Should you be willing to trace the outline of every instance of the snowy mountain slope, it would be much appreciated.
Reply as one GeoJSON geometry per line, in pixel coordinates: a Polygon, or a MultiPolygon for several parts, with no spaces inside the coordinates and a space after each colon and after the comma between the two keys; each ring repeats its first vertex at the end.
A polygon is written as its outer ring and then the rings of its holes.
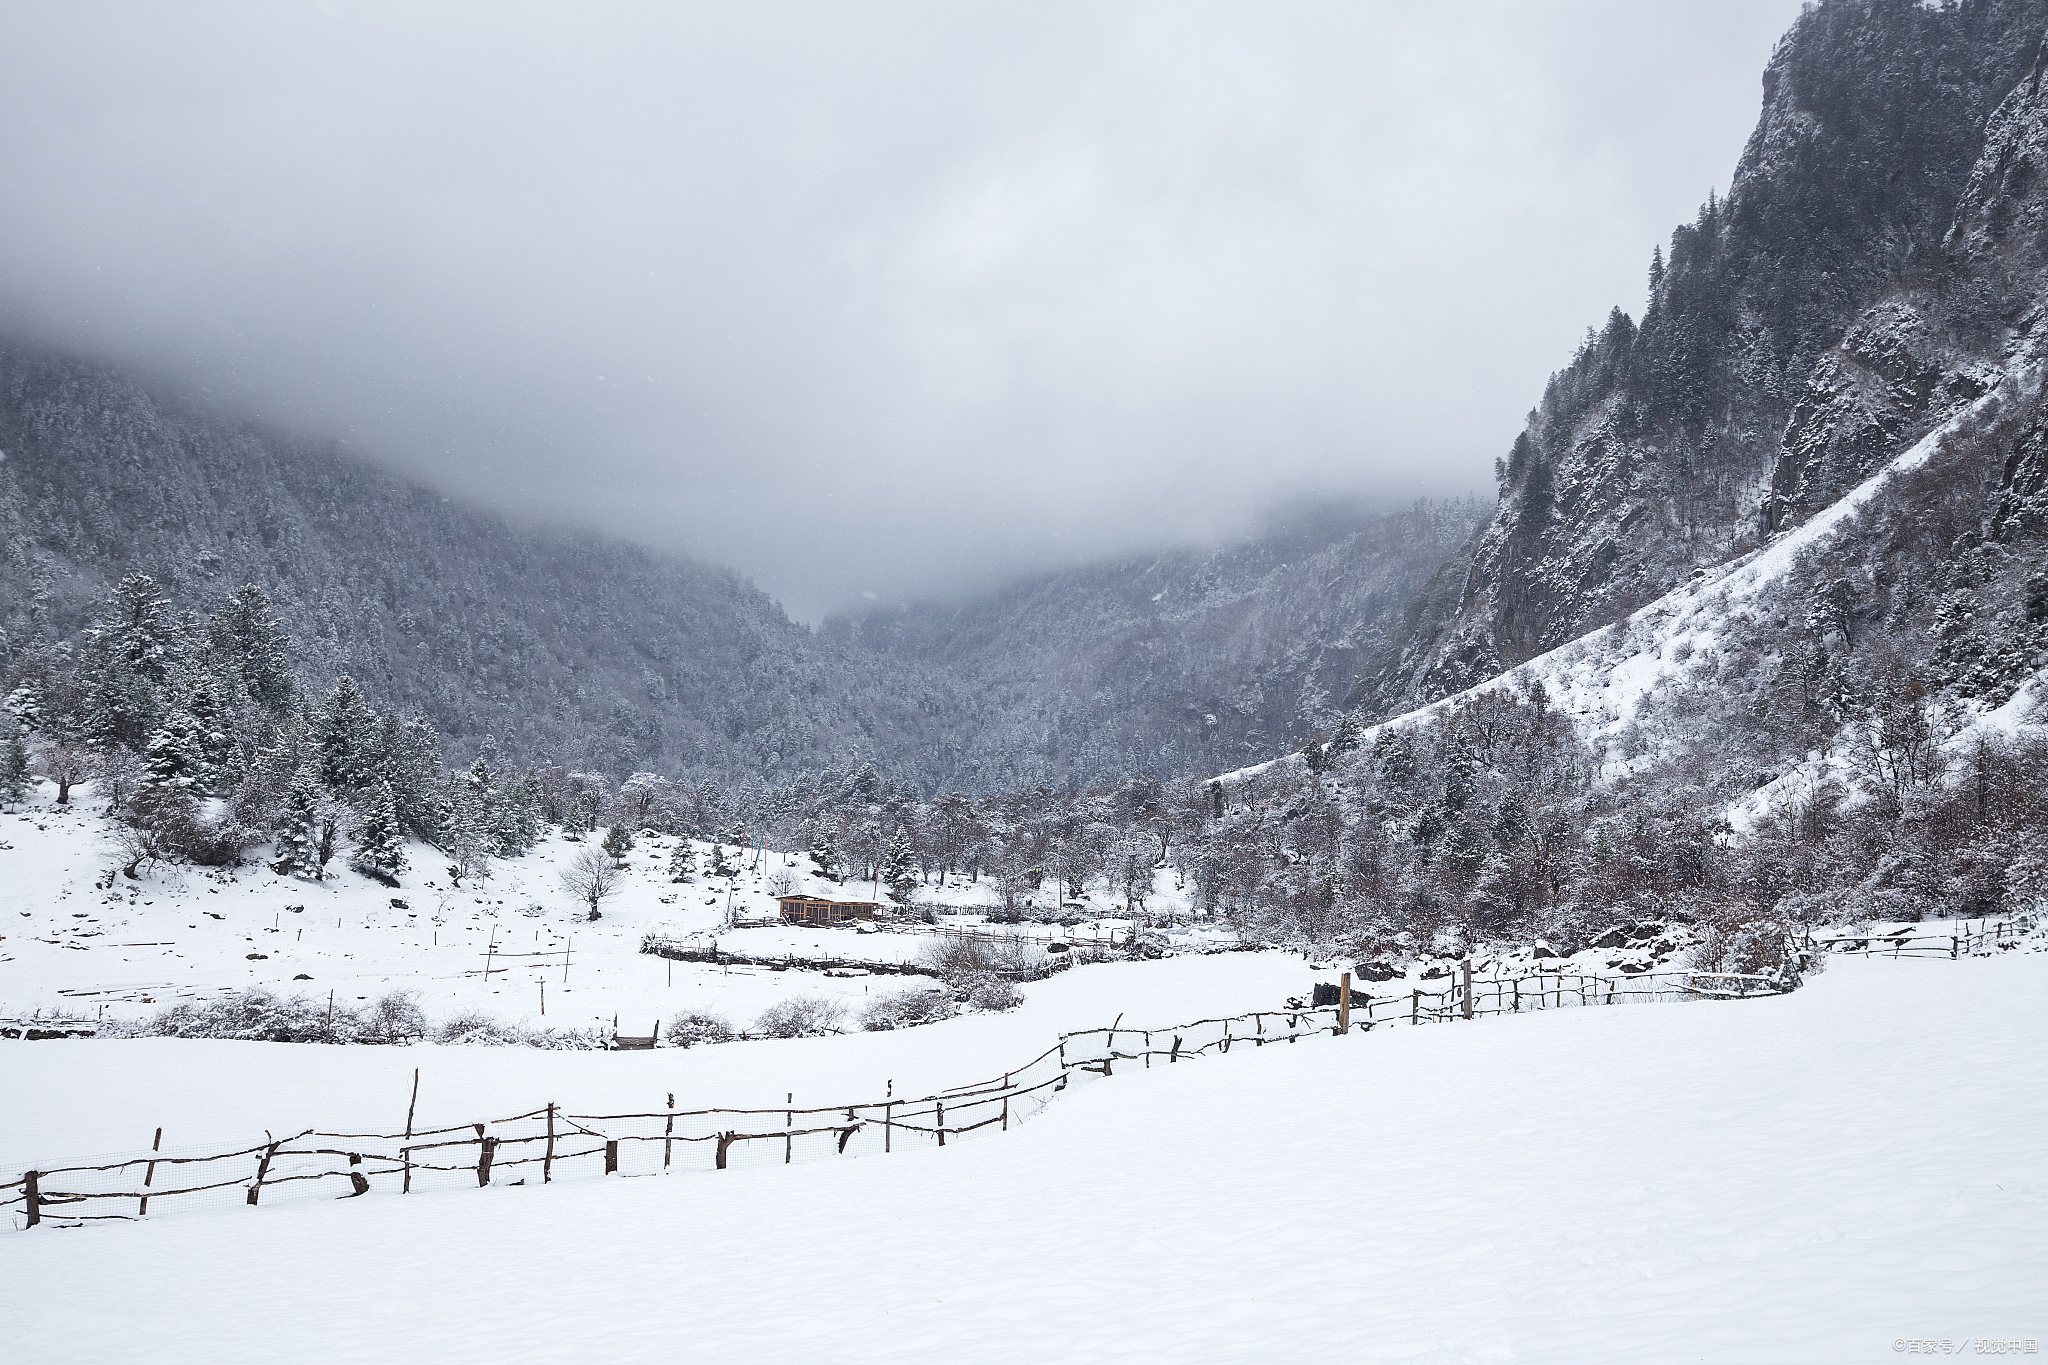
{"type": "Polygon", "coordinates": [[[2035,111],[2011,108],[2017,88],[2029,82],[2048,8],[2038,4],[1930,6],[1893,1],[1810,6],[1779,45],[1765,74],[1763,110],[1725,198],[1713,198],[1652,262],[1649,306],[1639,322],[1616,310],[1554,379],[1500,466],[1501,500],[1493,520],[1409,608],[1408,622],[1364,668],[1353,702],[1379,717],[1454,693],[1628,614],[1834,502],[1993,382],[2005,337],[2040,291],[2040,254],[2025,231],[1959,231],[1974,202],[1997,224],[2032,222],[2015,202],[2031,193],[2013,124],[2035,126],[2035,111]],[[2014,249],[1995,262],[1984,248],[1992,237],[2014,249]]]}
{"type": "MultiPolygon", "coordinates": [[[[0,1272],[18,1295],[10,1344],[35,1361],[364,1361],[641,1360],[892,1361],[929,1354],[958,1362],[1156,1359],[1199,1365],[1263,1365],[1280,1354],[1358,1361],[1844,1362],[2042,1337],[2048,1239],[2041,1090],[2014,1084],[2043,1048],[2048,956],[1957,962],[1844,961],[1794,995],[1761,1001],[1598,1010],[1310,1041],[1093,1082],[1016,1131],[948,1148],[836,1163],[281,1206],[0,1240],[0,1272]],[[830,1265],[793,1288],[789,1266],[830,1265]]],[[[580,1057],[668,1087],[661,1069],[695,1053],[580,1057]]],[[[361,1075],[356,1107],[403,1114],[401,1076],[361,1075]]],[[[86,1043],[75,1064],[80,1091],[112,1049],[86,1043]]]]}

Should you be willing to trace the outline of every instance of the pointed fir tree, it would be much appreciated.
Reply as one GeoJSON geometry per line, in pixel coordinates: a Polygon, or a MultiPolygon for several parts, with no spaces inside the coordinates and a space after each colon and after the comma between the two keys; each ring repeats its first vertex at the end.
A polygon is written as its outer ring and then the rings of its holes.
{"type": "Polygon", "coordinates": [[[489,860],[494,842],[490,816],[485,804],[474,792],[464,790],[466,783],[458,783],[447,804],[447,815],[443,825],[440,848],[452,860],[448,867],[449,877],[459,886],[463,878],[486,879],[489,874],[489,860]]]}
{"type": "Polygon", "coordinates": [[[694,871],[694,849],[688,837],[679,838],[667,864],[667,877],[670,882],[680,884],[689,882],[694,871]]]}
{"type": "Polygon", "coordinates": [[[359,872],[387,885],[395,886],[408,865],[404,848],[405,838],[398,818],[395,799],[388,783],[380,782],[369,796],[367,806],[355,830],[355,847],[350,859],[350,866],[359,872]]]}
{"type": "Polygon", "coordinates": [[[30,763],[25,738],[19,726],[10,726],[4,738],[0,738],[0,803],[10,806],[22,803],[29,791],[30,763]]]}
{"type": "Polygon", "coordinates": [[[837,880],[840,867],[840,856],[830,830],[821,825],[814,833],[807,849],[807,855],[813,863],[818,875],[827,880],[837,880]]]}
{"type": "Polygon", "coordinates": [[[623,867],[626,856],[636,845],[632,836],[623,825],[615,824],[608,829],[602,845],[603,849],[613,860],[615,865],[623,867]]]}
{"type": "Polygon", "coordinates": [[[278,855],[271,866],[278,874],[318,881],[324,878],[324,861],[321,855],[321,825],[316,776],[303,770],[294,781],[275,829],[275,838],[278,855]]]}
{"type": "Polygon", "coordinates": [[[1355,714],[1348,712],[1341,716],[1327,747],[1332,754],[1341,754],[1355,750],[1361,742],[1361,726],[1355,714]]]}
{"type": "Polygon", "coordinates": [[[714,840],[710,846],[710,857],[706,876],[717,879],[729,879],[735,876],[738,869],[736,864],[729,859],[725,846],[721,843],[714,840]]]}
{"type": "Polygon", "coordinates": [[[208,788],[208,767],[204,751],[204,736],[198,724],[188,712],[174,709],[150,735],[143,753],[143,781],[146,786],[167,789],[181,789],[202,795],[208,788]]]}
{"type": "Polygon", "coordinates": [[[377,779],[374,738],[377,727],[375,714],[352,676],[343,673],[312,719],[311,733],[320,781],[331,791],[343,794],[367,789],[377,779]]]}
{"type": "Polygon", "coordinates": [[[899,826],[885,851],[880,871],[880,880],[888,886],[900,902],[906,898],[919,881],[914,851],[906,832],[899,826]]]}

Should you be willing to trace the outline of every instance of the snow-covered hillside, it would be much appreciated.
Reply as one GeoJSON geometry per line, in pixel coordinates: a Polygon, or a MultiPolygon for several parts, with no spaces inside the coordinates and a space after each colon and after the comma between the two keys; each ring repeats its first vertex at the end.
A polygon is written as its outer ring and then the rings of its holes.
{"type": "MultiPolygon", "coordinates": [[[[46,1014],[135,1020],[173,1003],[254,987],[357,1006],[395,990],[414,991],[431,1019],[473,1011],[507,1022],[637,1033],[684,1010],[706,1010],[744,1028],[765,1008],[798,993],[837,999],[856,1011],[874,992],[901,989],[902,978],[670,961],[640,952],[648,933],[751,958],[843,959],[889,964],[914,962],[934,938],[914,925],[875,933],[777,924],[776,893],[865,900],[875,888],[820,879],[798,854],[725,848],[739,870],[730,883],[700,874],[679,885],[665,872],[678,837],[643,833],[627,858],[622,888],[595,920],[561,885],[560,871],[594,843],[550,836],[522,857],[491,861],[489,877],[455,886],[428,846],[411,845],[412,870],[392,889],[336,862],[319,882],[271,872],[259,847],[242,867],[158,867],[134,881],[117,873],[112,841],[119,831],[84,785],[61,807],[46,782],[18,813],[0,816],[0,1018],[46,1014]]],[[[1061,925],[988,926],[1031,941],[1036,952],[1052,939],[1083,947],[1127,940],[1131,924],[1105,902],[1100,915],[1061,925]]],[[[919,893],[956,925],[977,925],[997,901],[988,883],[958,879],[919,893]]],[[[1187,896],[1162,870],[1151,906],[1157,917],[1187,911],[1187,896]]],[[[692,840],[697,867],[709,865],[711,845],[692,840]]]]}
{"type": "MultiPolygon", "coordinates": [[[[2048,1041],[2048,955],[2015,952],[1990,961],[1843,961],[1796,993],[1762,1001],[1581,1011],[1317,1040],[1118,1076],[1080,1089],[1019,1130],[977,1143],[839,1163],[291,1205],[0,1239],[0,1275],[10,1287],[9,1350],[35,1362],[474,1361],[1157,1361],[1204,1365],[1301,1357],[1351,1361],[1846,1362],[2048,1336],[2048,1150],[2038,1141],[2048,1102],[2025,1078],[2048,1041]]],[[[299,1078],[333,1109],[403,1109],[397,1050],[85,1042],[5,1049],[9,1094],[47,1085],[64,1102],[119,1093],[176,1047],[379,1064],[299,1078]]],[[[552,1055],[600,1088],[695,1087],[682,1068],[731,1048],[684,1053],[552,1055]]],[[[239,1094],[252,1117],[266,1073],[225,1064],[208,1101],[239,1094]]],[[[784,1043],[841,1061],[875,1038],[784,1043]]],[[[499,1101],[472,1088],[447,1108],[499,1101]]]]}

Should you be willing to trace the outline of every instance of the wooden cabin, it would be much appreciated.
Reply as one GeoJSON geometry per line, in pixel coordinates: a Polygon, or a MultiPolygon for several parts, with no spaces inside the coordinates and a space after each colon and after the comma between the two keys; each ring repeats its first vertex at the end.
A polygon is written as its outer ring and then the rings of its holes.
{"type": "Polygon", "coordinates": [[[874,920],[879,908],[878,903],[870,901],[834,901],[804,896],[776,896],[784,922],[807,924],[829,924],[858,920],[874,920]]]}

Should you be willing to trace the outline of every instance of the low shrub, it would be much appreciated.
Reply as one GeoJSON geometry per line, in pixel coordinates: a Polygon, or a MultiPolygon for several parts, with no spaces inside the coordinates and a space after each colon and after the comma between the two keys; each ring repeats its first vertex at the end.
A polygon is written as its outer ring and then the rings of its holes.
{"type": "Polygon", "coordinates": [[[867,1031],[888,1031],[932,1023],[956,1016],[958,1005],[944,989],[934,987],[901,991],[877,996],[863,1009],[859,1020],[861,1028],[867,1031]]]}
{"type": "Polygon", "coordinates": [[[770,1007],[755,1022],[754,1033],[771,1038],[791,1038],[822,1035],[842,1031],[839,1027],[847,1012],[845,1004],[825,997],[795,997],[770,1007]]]}
{"type": "Polygon", "coordinates": [[[1014,982],[1003,976],[992,973],[974,973],[955,983],[955,989],[969,1008],[979,1010],[1004,1011],[1021,1004],[1022,996],[1014,982]]]}
{"type": "Polygon", "coordinates": [[[686,1048],[702,1044],[717,1044],[733,1041],[738,1035],[724,1016],[693,1011],[684,1011],[674,1016],[666,1029],[664,1039],[670,1046],[686,1048]]]}

